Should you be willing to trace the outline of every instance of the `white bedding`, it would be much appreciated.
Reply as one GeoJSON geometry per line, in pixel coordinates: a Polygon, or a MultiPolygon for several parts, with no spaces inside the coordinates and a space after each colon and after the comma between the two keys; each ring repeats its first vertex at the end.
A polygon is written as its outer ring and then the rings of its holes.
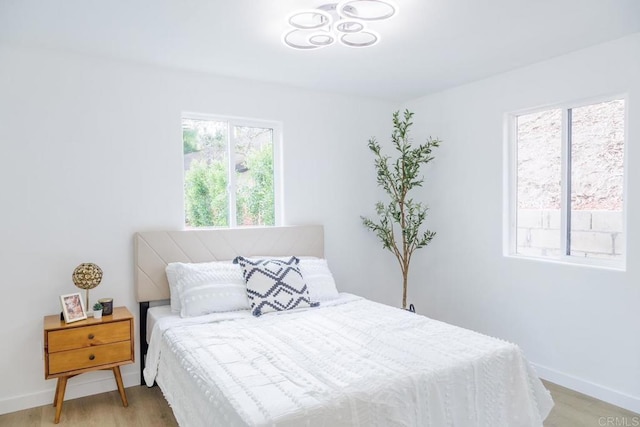
{"type": "Polygon", "coordinates": [[[172,407],[177,420],[183,426],[275,425],[280,426],[486,426],[494,427],[541,426],[553,404],[550,396],[516,345],[351,295],[341,293],[341,298],[313,309],[267,314],[255,319],[248,311],[216,314],[184,319],[177,316],[158,317],[153,330],[144,374],[147,385],[157,380],[172,407]]]}
{"type": "Polygon", "coordinates": [[[170,305],[161,305],[159,306],[150,307],[147,311],[146,337],[146,342],[149,343],[151,339],[151,336],[153,329],[160,318],[173,316],[174,317],[179,315],[171,311],[170,305]]]}

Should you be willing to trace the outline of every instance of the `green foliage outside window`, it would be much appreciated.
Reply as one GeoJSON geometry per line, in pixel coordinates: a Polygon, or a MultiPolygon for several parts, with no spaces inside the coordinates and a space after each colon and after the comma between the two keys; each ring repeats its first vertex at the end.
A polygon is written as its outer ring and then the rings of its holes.
{"type": "Polygon", "coordinates": [[[274,198],[273,155],[273,150],[271,145],[265,145],[259,150],[251,152],[247,158],[246,163],[248,170],[245,174],[248,175],[245,180],[240,174],[238,181],[237,202],[237,221],[238,225],[275,225],[274,198]]]}
{"type": "Polygon", "coordinates": [[[224,162],[216,161],[208,165],[205,160],[193,161],[190,168],[185,174],[185,200],[187,223],[192,227],[213,226],[228,226],[227,173],[224,162]]]}
{"type": "MultiPolygon", "coordinates": [[[[219,227],[229,226],[229,199],[227,191],[229,183],[224,135],[218,132],[213,136],[194,129],[183,128],[183,146],[187,167],[185,171],[185,213],[187,226],[196,227],[214,226],[219,227]]],[[[257,144],[252,147],[250,142],[248,146],[238,145],[236,149],[242,151],[235,155],[244,158],[242,171],[236,172],[236,225],[275,225],[274,165],[272,144],[257,144]]]]}
{"type": "Polygon", "coordinates": [[[186,154],[194,152],[199,151],[198,144],[198,134],[197,130],[193,129],[183,129],[183,153],[186,154]]]}

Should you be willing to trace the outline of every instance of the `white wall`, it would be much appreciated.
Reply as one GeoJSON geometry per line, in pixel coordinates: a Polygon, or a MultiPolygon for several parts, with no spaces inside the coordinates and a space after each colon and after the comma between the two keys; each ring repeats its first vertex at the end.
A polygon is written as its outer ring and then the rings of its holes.
{"type": "MultiPolygon", "coordinates": [[[[55,380],[45,381],[42,354],[42,316],[60,312],[59,295],[77,291],[71,280],[72,270],[81,262],[96,262],[104,271],[103,283],[91,293],[91,299],[112,296],[116,305],[125,305],[138,316],[133,287],[132,234],[139,230],[183,228],[181,113],[187,111],[282,121],[284,140],[284,209],[287,224],[325,224],[326,253],[341,290],[355,292],[379,301],[394,303],[400,299],[396,288],[367,286],[374,279],[387,284],[397,277],[397,271],[384,268],[392,262],[361,224],[358,215],[371,212],[377,196],[374,171],[366,144],[369,137],[390,135],[392,105],[381,101],[320,93],[135,64],[41,50],[0,46],[0,257],[1,285],[4,302],[0,316],[0,414],[52,402],[55,380]]],[[[115,389],[115,383],[108,372],[81,375],[69,381],[67,398],[115,389]]],[[[126,386],[139,383],[138,363],[122,368],[126,386]]]]}
{"type": "Polygon", "coordinates": [[[640,413],[640,227],[637,221],[640,210],[640,38],[638,34],[406,103],[406,107],[415,111],[415,138],[420,141],[430,134],[444,140],[428,173],[424,193],[432,208],[429,225],[439,233],[430,247],[415,258],[410,295],[428,315],[518,343],[543,377],[640,413]],[[514,110],[619,93],[629,93],[628,112],[627,166],[628,179],[627,271],[623,272],[503,257],[503,114],[514,110]]]}

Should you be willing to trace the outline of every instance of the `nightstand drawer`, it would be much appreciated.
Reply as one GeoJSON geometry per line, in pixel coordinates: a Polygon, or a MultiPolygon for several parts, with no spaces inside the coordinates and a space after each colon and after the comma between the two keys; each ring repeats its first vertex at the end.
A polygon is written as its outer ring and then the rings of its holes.
{"type": "Polygon", "coordinates": [[[94,346],[128,340],[130,339],[131,334],[130,330],[131,326],[129,321],[116,322],[54,331],[49,332],[47,340],[48,344],[48,352],[51,353],[94,346]]]}
{"type": "Polygon", "coordinates": [[[130,340],[116,343],[54,353],[49,355],[49,374],[56,374],[64,372],[98,366],[113,363],[132,360],[132,344],[130,340]]]}

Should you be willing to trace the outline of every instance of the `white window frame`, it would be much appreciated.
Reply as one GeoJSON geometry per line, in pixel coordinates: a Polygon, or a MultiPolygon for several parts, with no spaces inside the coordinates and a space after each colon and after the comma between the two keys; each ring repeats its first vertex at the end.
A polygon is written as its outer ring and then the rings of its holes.
{"type": "MultiPolygon", "coordinates": [[[[231,129],[234,127],[244,127],[267,128],[272,129],[273,153],[274,193],[274,226],[279,226],[283,225],[282,174],[282,123],[276,121],[257,119],[251,119],[239,117],[188,112],[183,112],[181,118],[181,126],[184,119],[216,121],[227,123],[227,147],[229,179],[229,183],[227,187],[227,192],[229,207],[229,223],[228,227],[217,226],[207,227],[184,227],[191,229],[222,228],[246,228],[249,226],[238,226],[236,215],[236,174],[231,172],[235,170],[235,151],[231,148],[235,146],[235,140],[231,129]]],[[[183,174],[183,183],[182,187],[183,205],[183,216],[184,214],[184,171],[183,174]]],[[[186,224],[186,217],[183,217],[183,224],[186,224]]],[[[181,151],[183,142],[181,141],[181,151]]]]}
{"type": "Polygon", "coordinates": [[[626,265],[628,245],[627,209],[628,199],[628,168],[627,161],[628,157],[629,125],[629,98],[627,93],[582,99],[577,101],[553,104],[508,112],[504,116],[504,179],[503,192],[504,196],[503,211],[503,255],[507,257],[556,263],[577,265],[626,271],[626,265]],[[567,255],[569,240],[569,225],[567,221],[567,211],[571,205],[569,184],[571,172],[570,167],[570,154],[568,150],[570,142],[569,129],[569,110],[594,104],[602,103],[615,100],[623,100],[625,104],[624,119],[623,188],[623,206],[622,211],[623,234],[625,238],[625,246],[621,259],[612,260],[597,258],[585,258],[567,255]],[[554,109],[562,109],[561,145],[561,231],[561,256],[537,256],[517,254],[517,117],[524,115],[554,109]]]}

